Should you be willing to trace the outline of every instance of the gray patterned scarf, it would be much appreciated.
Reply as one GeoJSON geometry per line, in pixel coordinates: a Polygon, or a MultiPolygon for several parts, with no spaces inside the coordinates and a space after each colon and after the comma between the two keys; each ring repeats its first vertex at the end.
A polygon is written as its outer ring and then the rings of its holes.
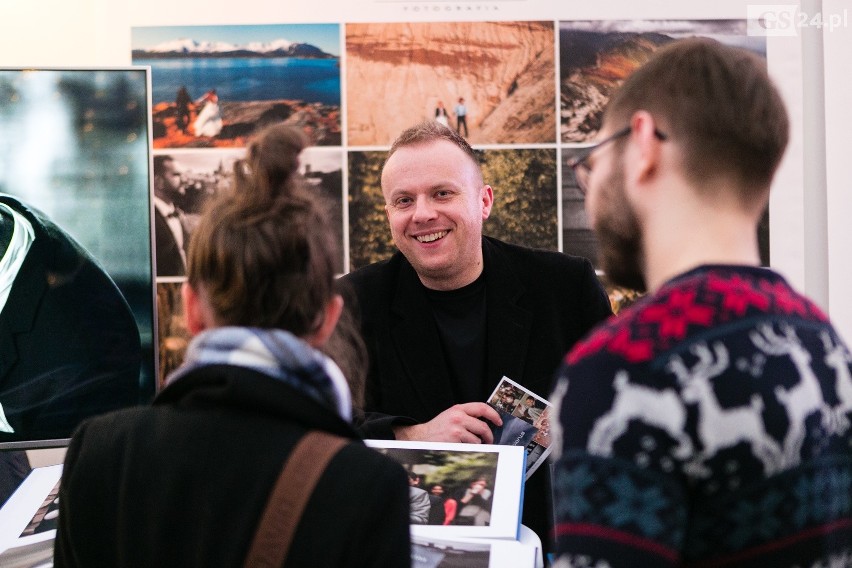
{"type": "Polygon", "coordinates": [[[189,345],[183,365],[168,377],[167,384],[174,382],[194,370],[207,365],[226,364],[252,369],[284,382],[334,411],[349,423],[352,419],[352,401],[348,384],[339,367],[329,358],[289,332],[282,330],[239,327],[220,327],[207,330],[196,336],[189,345]]]}

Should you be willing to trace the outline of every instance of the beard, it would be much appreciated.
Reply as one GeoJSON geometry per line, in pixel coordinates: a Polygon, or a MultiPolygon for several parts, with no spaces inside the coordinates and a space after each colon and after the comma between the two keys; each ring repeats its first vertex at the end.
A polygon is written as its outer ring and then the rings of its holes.
{"type": "Polygon", "coordinates": [[[594,220],[594,229],[598,239],[600,261],[608,279],[613,284],[633,289],[643,293],[647,290],[642,268],[642,246],[641,231],[637,217],[633,208],[626,198],[624,186],[624,173],[621,159],[608,177],[604,180],[599,189],[600,193],[598,200],[601,204],[594,220]]]}

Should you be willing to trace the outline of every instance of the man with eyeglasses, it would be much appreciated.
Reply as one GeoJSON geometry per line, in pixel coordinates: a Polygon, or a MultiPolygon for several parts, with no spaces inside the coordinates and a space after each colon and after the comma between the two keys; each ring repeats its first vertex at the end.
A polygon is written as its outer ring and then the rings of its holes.
{"type": "Polygon", "coordinates": [[[788,119],[781,96],[767,75],[765,62],[754,54],[707,39],[690,39],[668,45],[627,79],[610,101],[604,113],[600,142],[570,164],[586,194],[586,207],[600,242],[602,261],[608,277],[618,284],[648,290],[649,295],[601,326],[568,353],[552,397],[556,408],[554,500],[557,566],[647,567],[652,566],[849,566],[852,559],[852,356],[821,310],[770,269],[759,266],[757,224],[768,202],[770,184],[788,141],[788,119]]]}

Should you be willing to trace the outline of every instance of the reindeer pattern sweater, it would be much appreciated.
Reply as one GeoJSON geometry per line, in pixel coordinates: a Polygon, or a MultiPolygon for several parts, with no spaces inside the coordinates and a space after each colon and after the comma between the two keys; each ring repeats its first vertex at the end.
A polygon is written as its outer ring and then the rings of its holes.
{"type": "Polygon", "coordinates": [[[766,268],[739,266],[703,266],[676,277],[600,327],[572,350],[559,371],[553,399],[558,415],[554,435],[556,525],[554,531],[559,567],[745,566],[814,568],[852,565],[852,377],[850,352],[824,314],[776,273],[766,268]]]}

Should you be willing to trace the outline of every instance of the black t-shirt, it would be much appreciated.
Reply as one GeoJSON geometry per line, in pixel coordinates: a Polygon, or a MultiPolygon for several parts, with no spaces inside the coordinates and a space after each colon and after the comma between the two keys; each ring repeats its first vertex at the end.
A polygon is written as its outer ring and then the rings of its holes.
{"type": "Polygon", "coordinates": [[[449,291],[427,290],[427,294],[437,326],[444,353],[453,381],[453,389],[456,400],[461,402],[482,401],[490,391],[485,381],[486,325],[486,294],[484,271],[473,283],[458,289],[449,291]]]}

